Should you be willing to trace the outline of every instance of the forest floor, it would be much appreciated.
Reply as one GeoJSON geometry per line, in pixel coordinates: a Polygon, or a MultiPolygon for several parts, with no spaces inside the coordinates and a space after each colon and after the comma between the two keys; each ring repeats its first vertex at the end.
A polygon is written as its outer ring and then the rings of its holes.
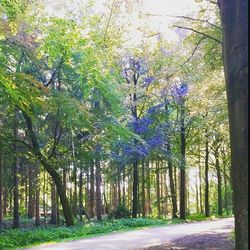
{"type": "Polygon", "coordinates": [[[44,244],[30,248],[29,249],[34,250],[47,249],[54,250],[58,249],[63,250],[120,250],[118,249],[127,250],[140,250],[138,249],[151,250],[179,249],[194,250],[202,249],[211,250],[230,250],[234,249],[232,240],[230,240],[230,235],[233,230],[234,224],[234,218],[227,218],[225,219],[219,219],[211,221],[199,222],[193,222],[181,224],[156,227],[152,228],[140,229],[132,231],[119,233],[112,233],[107,235],[85,239],[72,241],[61,243],[54,243],[44,244]]]}

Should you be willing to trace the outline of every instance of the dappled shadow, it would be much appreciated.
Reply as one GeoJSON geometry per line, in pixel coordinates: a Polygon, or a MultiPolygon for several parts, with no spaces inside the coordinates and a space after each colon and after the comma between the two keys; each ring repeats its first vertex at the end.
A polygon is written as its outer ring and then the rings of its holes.
{"type": "Polygon", "coordinates": [[[184,237],[177,240],[172,241],[166,244],[156,246],[152,246],[147,248],[142,248],[145,250],[197,250],[201,249],[208,250],[234,250],[234,242],[230,239],[230,235],[227,233],[216,233],[210,232],[212,233],[206,233],[196,234],[184,237]]]}

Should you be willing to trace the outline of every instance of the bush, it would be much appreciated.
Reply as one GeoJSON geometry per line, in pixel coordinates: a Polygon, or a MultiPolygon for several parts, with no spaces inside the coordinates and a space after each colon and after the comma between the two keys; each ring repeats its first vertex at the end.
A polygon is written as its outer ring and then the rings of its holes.
{"type": "Polygon", "coordinates": [[[109,216],[109,218],[121,219],[122,218],[129,218],[130,216],[130,212],[125,206],[121,205],[120,205],[114,209],[109,216]]]}

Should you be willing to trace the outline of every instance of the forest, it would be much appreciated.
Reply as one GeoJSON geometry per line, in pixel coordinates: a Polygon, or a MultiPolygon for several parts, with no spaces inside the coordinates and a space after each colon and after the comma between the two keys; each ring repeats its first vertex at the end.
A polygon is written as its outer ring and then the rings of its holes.
{"type": "Polygon", "coordinates": [[[189,221],[207,220],[235,216],[235,241],[237,250],[246,250],[248,245],[248,208],[247,159],[248,155],[247,108],[248,85],[247,80],[248,47],[247,36],[247,1],[194,1],[195,11],[190,15],[165,16],[152,13],[142,7],[145,0],[60,1],[30,0],[0,0],[0,249],[24,246],[91,233],[90,225],[94,225],[92,234],[109,232],[116,230],[189,221]],[[158,25],[162,20],[164,28],[158,25]],[[67,228],[72,228],[72,236],[67,228]]]}

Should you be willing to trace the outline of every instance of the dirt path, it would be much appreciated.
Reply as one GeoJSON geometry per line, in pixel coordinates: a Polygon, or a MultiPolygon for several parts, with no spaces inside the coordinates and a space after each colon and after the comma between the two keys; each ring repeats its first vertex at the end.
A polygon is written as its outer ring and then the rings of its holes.
{"type": "MultiPolygon", "coordinates": [[[[200,238],[202,242],[205,240],[204,235],[212,235],[218,238],[219,242],[222,235],[228,235],[233,230],[234,222],[233,218],[227,218],[223,219],[205,222],[189,223],[144,229],[142,229],[126,232],[108,234],[108,235],[79,240],[62,243],[44,244],[39,246],[30,248],[30,249],[35,250],[45,249],[54,250],[124,250],[153,249],[157,250],[164,249],[222,249],[228,250],[231,248],[216,248],[217,246],[209,248],[204,248],[198,238],[200,238]],[[168,242],[175,242],[183,239],[183,237],[190,237],[185,239],[187,242],[194,238],[199,240],[194,241],[202,248],[181,248],[176,248],[168,242]]],[[[214,244],[215,240],[211,240],[214,244]]]]}

